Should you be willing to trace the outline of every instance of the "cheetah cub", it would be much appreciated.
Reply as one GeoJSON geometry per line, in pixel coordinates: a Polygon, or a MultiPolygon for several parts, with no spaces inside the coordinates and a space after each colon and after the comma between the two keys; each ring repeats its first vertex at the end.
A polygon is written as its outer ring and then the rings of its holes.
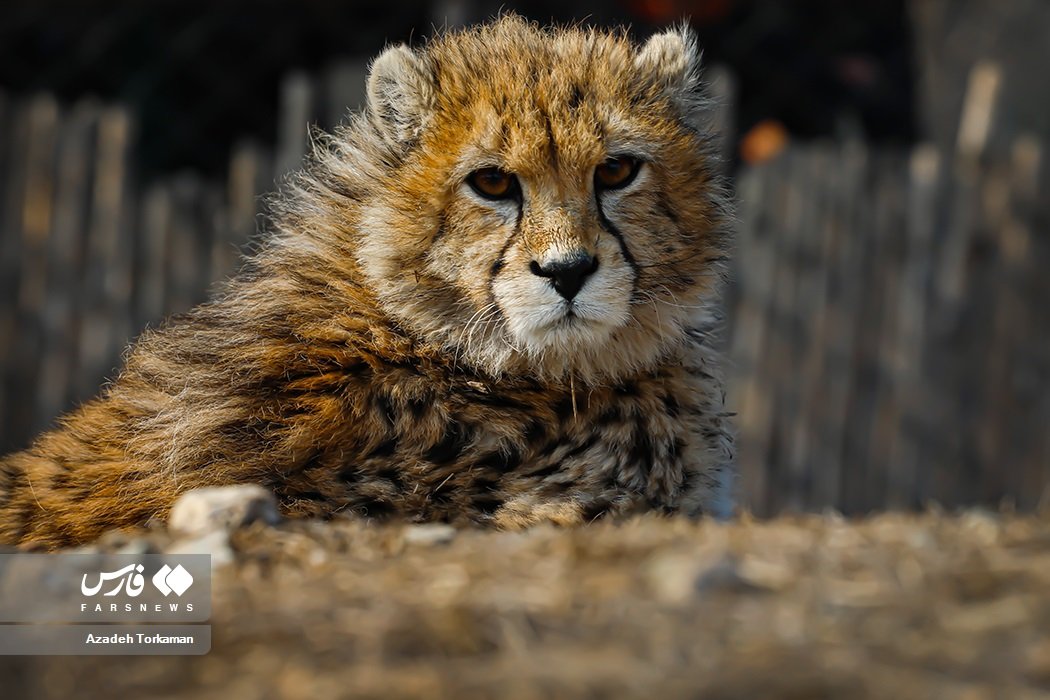
{"type": "Polygon", "coordinates": [[[723,194],[706,131],[697,44],[686,28],[660,33],[638,47],[620,32],[537,27],[513,15],[484,26],[445,34],[416,49],[393,46],[372,63],[366,107],[329,137],[320,137],[308,164],[273,202],[272,232],[212,300],[137,339],[117,380],[25,450],[0,461],[0,542],[52,549],[91,541],[105,531],[164,517],[178,494],[201,487],[255,482],[273,490],[287,516],[328,517],[338,514],[519,528],[543,521],[566,525],[643,510],[724,516],[731,513],[732,454],[712,332],[729,241],[723,194]]]}

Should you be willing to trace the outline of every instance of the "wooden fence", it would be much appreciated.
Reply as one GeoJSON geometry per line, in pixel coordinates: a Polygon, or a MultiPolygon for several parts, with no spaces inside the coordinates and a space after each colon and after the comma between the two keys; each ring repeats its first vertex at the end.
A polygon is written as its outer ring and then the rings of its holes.
{"type": "MultiPolygon", "coordinates": [[[[907,152],[875,151],[860,143],[792,145],[775,160],[742,169],[735,178],[740,220],[735,281],[728,294],[730,402],[738,414],[742,502],[757,513],[833,508],[852,513],[885,507],[912,508],[928,503],[1036,506],[1050,483],[1050,247],[1043,143],[1035,137],[1017,136],[1010,159],[989,158],[983,152],[996,95],[994,65],[975,68],[955,150],[920,145],[907,152]]],[[[122,349],[140,328],[204,300],[209,284],[233,271],[239,249],[257,229],[258,196],[301,161],[306,148],[306,122],[331,126],[360,95],[364,63],[348,63],[317,79],[294,74],[284,84],[280,133],[274,151],[243,143],[232,154],[227,182],[208,182],[186,173],[141,190],[131,169],[135,121],[122,109],[88,100],[66,108],[47,95],[19,101],[0,98],[0,448],[21,448],[62,411],[95,394],[104,377],[113,376],[122,349]]],[[[717,120],[726,125],[731,83],[723,73],[716,83],[725,105],[717,120]]]]}
{"type": "Polygon", "coordinates": [[[733,376],[731,395],[739,411],[739,456],[745,500],[759,513],[832,507],[851,513],[882,507],[911,509],[935,501],[948,505],[1009,502],[1023,509],[1035,508],[1050,482],[1050,404],[1045,391],[1050,379],[1050,245],[1046,238],[1046,199],[1037,195],[1041,148],[1036,140],[1018,139],[1012,161],[979,167],[922,145],[909,153],[868,152],[861,144],[819,145],[790,150],[773,163],[743,172],[738,181],[741,218],[730,352],[733,376]]]}

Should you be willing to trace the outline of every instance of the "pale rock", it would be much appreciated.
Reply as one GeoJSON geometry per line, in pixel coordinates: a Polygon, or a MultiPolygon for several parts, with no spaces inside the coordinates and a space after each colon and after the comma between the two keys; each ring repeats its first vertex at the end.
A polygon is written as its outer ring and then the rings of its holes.
{"type": "Polygon", "coordinates": [[[182,495],[173,506],[168,521],[168,530],[176,537],[183,539],[197,537],[216,531],[230,532],[254,522],[260,521],[272,525],[280,521],[275,498],[272,493],[258,485],[246,484],[242,485],[203,488],[190,491],[182,495]]]}
{"type": "Polygon", "coordinates": [[[446,544],[452,541],[457,533],[456,529],[451,525],[439,523],[431,523],[407,526],[402,533],[405,543],[414,545],[429,546],[446,544]]]}

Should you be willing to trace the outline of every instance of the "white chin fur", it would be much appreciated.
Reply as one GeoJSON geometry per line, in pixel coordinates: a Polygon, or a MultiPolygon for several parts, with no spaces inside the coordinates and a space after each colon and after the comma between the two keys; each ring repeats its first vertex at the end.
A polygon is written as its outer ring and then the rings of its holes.
{"type": "Polygon", "coordinates": [[[630,271],[611,267],[601,268],[591,277],[570,304],[555,291],[547,280],[529,275],[504,275],[497,279],[493,289],[496,300],[507,322],[507,329],[516,342],[527,354],[535,356],[571,355],[586,349],[592,350],[606,342],[614,331],[629,321],[630,271]]]}
{"type": "Polygon", "coordinates": [[[552,353],[570,354],[585,348],[599,346],[607,340],[614,330],[613,326],[600,324],[577,317],[566,317],[555,325],[537,329],[512,330],[517,340],[533,355],[540,356],[552,353]]]}

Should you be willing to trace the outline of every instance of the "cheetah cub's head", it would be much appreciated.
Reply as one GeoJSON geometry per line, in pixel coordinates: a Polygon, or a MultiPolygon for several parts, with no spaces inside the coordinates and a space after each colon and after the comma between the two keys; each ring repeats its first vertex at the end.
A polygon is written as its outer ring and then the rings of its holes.
{"type": "Polygon", "coordinates": [[[386,308],[406,327],[447,347],[461,362],[492,373],[523,372],[550,379],[572,374],[596,381],[648,366],[675,347],[706,313],[716,289],[726,245],[719,187],[709,153],[710,136],[703,127],[698,52],[692,35],[684,29],[658,34],[639,48],[621,34],[578,29],[542,29],[511,15],[481,28],[440,36],[421,49],[391,47],[374,62],[368,82],[368,104],[356,127],[371,134],[372,163],[380,163],[372,197],[363,208],[356,259],[386,308]]]}

